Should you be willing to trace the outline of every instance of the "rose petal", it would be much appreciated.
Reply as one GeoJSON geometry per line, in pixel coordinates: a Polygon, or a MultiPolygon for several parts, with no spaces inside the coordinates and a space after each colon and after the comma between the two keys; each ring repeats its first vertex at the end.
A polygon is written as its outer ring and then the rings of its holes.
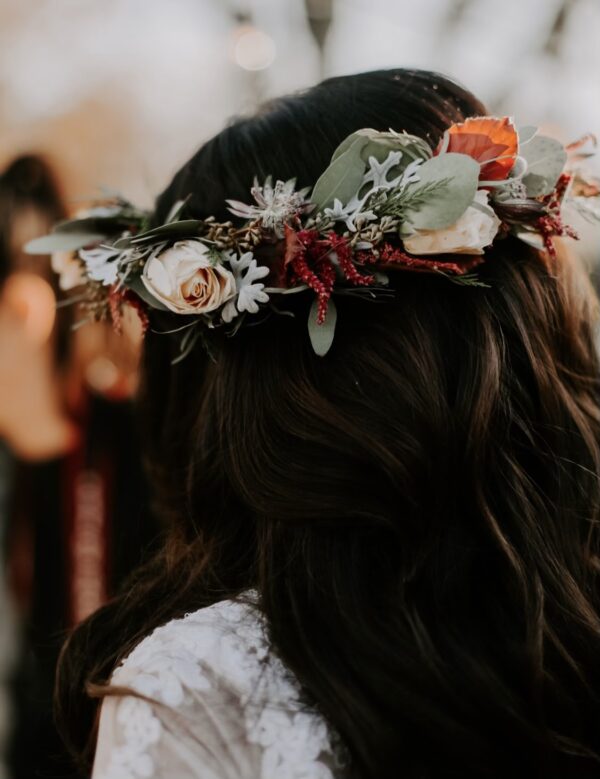
{"type": "Polygon", "coordinates": [[[147,264],[145,270],[145,274],[152,285],[160,294],[167,296],[171,292],[172,286],[170,277],[164,264],[158,258],[152,258],[147,264]]]}

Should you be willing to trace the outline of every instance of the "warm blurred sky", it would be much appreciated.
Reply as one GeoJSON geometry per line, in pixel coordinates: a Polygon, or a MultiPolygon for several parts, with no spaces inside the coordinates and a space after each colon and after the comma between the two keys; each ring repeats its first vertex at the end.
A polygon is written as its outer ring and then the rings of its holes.
{"type": "Polygon", "coordinates": [[[442,70],[461,80],[483,98],[494,112],[514,113],[519,123],[548,125],[568,139],[589,130],[600,133],[600,0],[246,0],[0,0],[0,168],[19,151],[43,151],[55,164],[70,198],[92,196],[97,185],[107,184],[146,205],[199,144],[218,129],[229,116],[248,110],[263,98],[310,85],[324,76],[390,66],[418,66],[442,70]],[[316,42],[322,31],[328,32],[323,51],[316,42]]]}

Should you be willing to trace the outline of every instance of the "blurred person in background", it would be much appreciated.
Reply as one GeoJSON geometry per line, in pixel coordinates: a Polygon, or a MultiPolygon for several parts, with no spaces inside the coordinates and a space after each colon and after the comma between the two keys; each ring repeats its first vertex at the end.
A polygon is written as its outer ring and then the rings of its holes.
{"type": "Polygon", "coordinates": [[[147,510],[146,493],[130,399],[137,380],[138,333],[129,329],[130,337],[118,338],[102,323],[74,332],[72,308],[55,308],[60,292],[48,258],[33,259],[21,251],[23,244],[41,234],[66,213],[50,167],[42,160],[30,155],[15,160],[0,178],[0,243],[2,275],[0,302],[0,434],[5,464],[0,475],[6,498],[2,505],[5,552],[12,595],[17,605],[20,653],[13,684],[14,723],[10,752],[10,777],[65,776],[76,775],[55,731],[51,713],[55,668],[63,631],[79,622],[108,598],[123,577],[139,562],[156,529],[147,510]]]}

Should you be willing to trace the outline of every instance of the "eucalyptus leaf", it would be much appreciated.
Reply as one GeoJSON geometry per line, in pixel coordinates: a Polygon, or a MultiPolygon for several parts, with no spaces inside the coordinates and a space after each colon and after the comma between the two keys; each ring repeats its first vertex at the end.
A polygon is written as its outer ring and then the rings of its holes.
{"type": "Polygon", "coordinates": [[[522,180],[526,188],[529,197],[537,197],[550,194],[554,189],[567,160],[567,154],[562,144],[555,139],[545,136],[538,136],[532,138],[520,152],[528,164],[528,169],[522,180]]]}
{"type": "Polygon", "coordinates": [[[52,233],[87,232],[85,231],[102,233],[106,236],[121,232],[133,223],[138,223],[141,221],[139,216],[125,214],[122,210],[118,214],[108,215],[92,215],[80,218],[63,220],[55,224],[52,229],[52,233]]]}
{"type": "Polygon", "coordinates": [[[348,150],[356,139],[367,138],[369,142],[364,145],[361,151],[361,157],[368,165],[369,158],[374,157],[380,163],[384,162],[391,151],[403,151],[403,156],[398,167],[402,170],[415,159],[429,159],[431,155],[431,149],[425,141],[413,135],[387,132],[381,132],[369,129],[364,129],[350,135],[340,144],[333,155],[332,162],[336,160],[343,153],[348,150]]]}
{"type": "Polygon", "coordinates": [[[480,167],[470,156],[454,153],[445,153],[427,160],[419,169],[419,181],[408,185],[403,193],[402,202],[406,203],[403,214],[405,224],[402,234],[409,234],[415,230],[432,230],[443,229],[455,224],[473,202],[477,190],[480,167]]]}
{"type": "Polygon", "coordinates": [[[519,147],[519,151],[523,145],[529,143],[536,135],[539,129],[535,126],[526,126],[518,128],[519,147]]]}
{"type": "Polygon", "coordinates": [[[178,220],[184,208],[190,199],[191,195],[188,195],[187,197],[179,200],[174,204],[170,210],[165,222],[168,223],[174,222],[178,220]]]}
{"type": "Polygon", "coordinates": [[[320,211],[327,207],[332,206],[335,199],[340,200],[343,205],[348,203],[359,190],[366,168],[365,163],[361,156],[361,151],[368,142],[367,137],[357,137],[348,148],[333,161],[319,178],[315,185],[310,199],[320,211]]]}
{"type": "MultiPolygon", "coordinates": [[[[368,164],[370,157],[373,157],[381,164],[386,161],[392,150],[390,147],[373,140],[370,140],[362,150],[361,155],[362,159],[368,164]]],[[[402,168],[406,167],[406,166],[410,160],[407,156],[406,160],[401,159],[397,167],[402,168]]]]}
{"type": "Polygon", "coordinates": [[[521,230],[514,233],[517,238],[528,245],[539,250],[545,250],[545,245],[542,236],[538,233],[534,231],[521,230]]]}
{"type": "Polygon", "coordinates": [[[122,251],[128,248],[132,245],[132,236],[127,234],[118,239],[111,244],[114,248],[122,250],[122,251]]]}
{"type": "Polygon", "coordinates": [[[182,220],[162,225],[137,235],[131,240],[132,244],[136,244],[148,242],[153,242],[158,239],[166,239],[168,240],[180,238],[188,238],[195,237],[203,223],[201,220],[182,220]]]}
{"type": "Polygon", "coordinates": [[[391,130],[386,132],[366,128],[356,132],[359,137],[366,136],[371,141],[390,150],[405,152],[410,159],[429,159],[432,155],[432,150],[428,143],[422,138],[406,133],[399,133],[391,130]]]}
{"type": "Polygon", "coordinates": [[[102,241],[106,236],[102,234],[85,232],[66,232],[62,233],[53,233],[31,240],[25,245],[24,250],[27,254],[36,255],[45,255],[60,251],[75,251],[84,247],[93,245],[102,241]]]}
{"type": "Polygon", "coordinates": [[[356,131],[345,138],[345,140],[341,142],[334,152],[330,162],[332,163],[345,152],[350,148],[355,141],[363,137],[363,136],[356,131]]]}
{"type": "Polygon", "coordinates": [[[322,324],[318,324],[318,315],[319,301],[315,298],[310,310],[308,320],[308,328],[310,340],[314,351],[317,355],[322,357],[326,355],[332,345],[334,338],[337,319],[337,310],[333,300],[329,301],[327,313],[325,320],[322,324]]]}

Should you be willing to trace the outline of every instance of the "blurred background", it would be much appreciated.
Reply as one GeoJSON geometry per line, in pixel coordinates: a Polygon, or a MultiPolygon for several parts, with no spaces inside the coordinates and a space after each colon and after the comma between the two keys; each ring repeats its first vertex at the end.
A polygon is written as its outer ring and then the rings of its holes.
{"type": "MultiPolygon", "coordinates": [[[[44,233],[55,220],[76,211],[105,187],[147,207],[179,166],[230,117],[248,112],[265,99],[309,86],[325,77],[377,68],[411,66],[444,71],[474,91],[494,114],[513,114],[520,125],[536,124],[567,142],[589,131],[600,135],[600,0],[236,0],[0,0],[0,536],[3,569],[0,581],[0,778],[78,776],[62,749],[50,719],[54,665],[64,631],[99,606],[151,548],[161,527],[151,511],[141,468],[131,399],[135,392],[140,335],[132,321],[120,338],[100,324],[73,330],[72,311],[54,305],[61,294],[47,260],[23,255],[22,243],[44,233]]],[[[582,252],[596,277],[600,240],[597,229],[580,223],[582,252]]]]}

